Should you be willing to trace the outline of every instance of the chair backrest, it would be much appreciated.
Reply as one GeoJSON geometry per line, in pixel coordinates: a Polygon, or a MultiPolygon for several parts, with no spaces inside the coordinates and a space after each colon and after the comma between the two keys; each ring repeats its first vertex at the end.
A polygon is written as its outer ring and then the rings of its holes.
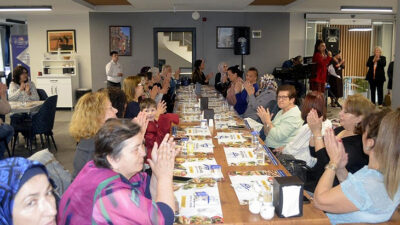
{"type": "Polygon", "coordinates": [[[49,97],[48,96],[45,90],[43,89],[37,89],[37,92],[39,96],[40,101],[41,100],[45,100],[49,97]]]}
{"type": "Polygon", "coordinates": [[[54,95],[47,98],[41,107],[38,113],[33,115],[32,118],[32,124],[33,134],[37,134],[48,133],[52,131],[54,124],[55,115],[58,96],[54,95]]]}

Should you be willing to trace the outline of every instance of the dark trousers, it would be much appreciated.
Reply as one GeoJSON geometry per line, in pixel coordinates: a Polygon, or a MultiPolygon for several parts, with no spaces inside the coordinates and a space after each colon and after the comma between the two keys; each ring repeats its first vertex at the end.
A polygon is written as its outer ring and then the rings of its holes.
{"type": "Polygon", "coordinates": [[[392,88],[393,78],[390,78],[389,76],[387,88],[388,89],[392,90],[392,88]]]}
{"type": "Polygon", "coordinates": [[[121,83],[116,83],[109,81],[107,81],[107,87],[116,87],[121,88],[121,83]]]}
{"type": "Polygon", "coordinates": [[[378,93],[378,105],[382,105],[383,101],[383,89],[384,81],[378,81],[374,80],[376,81],[369,81],[369,83],[371,91],[371,99],[372,103],[376,103],[375,99],[376,93],[376,89],[378,93]]]}
{"type": "Polygon", "coordinates": [[[6,146],[5,145],[9,143],[14,134],[14,130],[12,126],[3,123],[3,124],[0,125],[0,159],[3,159],[5,150],[6,150],[6,146]]]}

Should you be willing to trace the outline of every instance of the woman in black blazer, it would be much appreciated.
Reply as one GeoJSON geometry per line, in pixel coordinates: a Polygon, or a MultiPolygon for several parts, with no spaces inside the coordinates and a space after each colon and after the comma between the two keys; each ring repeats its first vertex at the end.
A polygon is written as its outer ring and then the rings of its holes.
{"type": "Polygon", "coordinates": [[[386,79],[385,78],[385,73],[384,68],[386,65],[386,57],[381,55],[382,51],[380,47],[376,47],[373,56],[370,56],[367,62],[367,66],[369,69],[366,78],[369,82],[371,91],[371,100],[375,105],[375,91],[377,88],[378,96],[378,104],[382,106],[383,100],[383,86],[386,79]]]}

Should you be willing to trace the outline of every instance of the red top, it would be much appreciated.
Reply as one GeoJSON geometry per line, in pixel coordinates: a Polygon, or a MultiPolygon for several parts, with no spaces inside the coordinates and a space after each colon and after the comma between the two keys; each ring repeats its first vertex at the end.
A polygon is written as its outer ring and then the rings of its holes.
{"type": "Polygon", "coordinates": [[[316,52],[313,57],[312,62],[316,63],[316,77],[309,80],[313,81],[311,82],[326,83],[327,79],[327,68],[332,58],[333,57],[327,56],[324,58],[320,52],[316,52]]]}
{"type": "Polygon", "coordinates": [[[155,141],[158,145],[160,144],[167,133],[170,133],[171,123],[179,124],[179,118],[178,114],[170,113],[166,113],[168,114],[164,114],[160,115],[158,121],[150,121],[148,124],[147,129],[145,135],[145,144],[147,151],[147,158],[151,160],[151,154],[155,141]]]}

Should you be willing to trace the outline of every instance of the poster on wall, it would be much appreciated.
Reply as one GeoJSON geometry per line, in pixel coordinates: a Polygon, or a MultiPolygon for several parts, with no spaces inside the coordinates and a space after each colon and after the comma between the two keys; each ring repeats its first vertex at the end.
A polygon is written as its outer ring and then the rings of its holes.
{"type": "Polygon", "coordinates": [[[110,26],[109,29],[109,39],[110,43],[109,44],[110,48],[110,52],[113,51],[117,51],[119,56],[131,56],[132,54],[132,39],[131,26],[110,26]]]}
{"type": "Polygon", "coordinates": [[[76,43],[75,30],[47,30],[47,51],[50,53],[57,53],[59,48],[61,53],[67,53],[76,52],[76,43]]]}
{"type": "Polygon", "coordinates": [[[224,27],[218,26],[220,27],[217,27],[217,49],[233,49],[234,43],[233,38],[234,40],[234,27],[224,27]]]}
{"type": "Polygon", "coordinates": [[[12,61],[12,66],[11,70],[17,66],[20,65],[26,67],[28,71],[28,76],[30,76],[30,59],[28,46],[28,36],[26,35],[12,35],[11,37],[11,41],[12,61]]]}

